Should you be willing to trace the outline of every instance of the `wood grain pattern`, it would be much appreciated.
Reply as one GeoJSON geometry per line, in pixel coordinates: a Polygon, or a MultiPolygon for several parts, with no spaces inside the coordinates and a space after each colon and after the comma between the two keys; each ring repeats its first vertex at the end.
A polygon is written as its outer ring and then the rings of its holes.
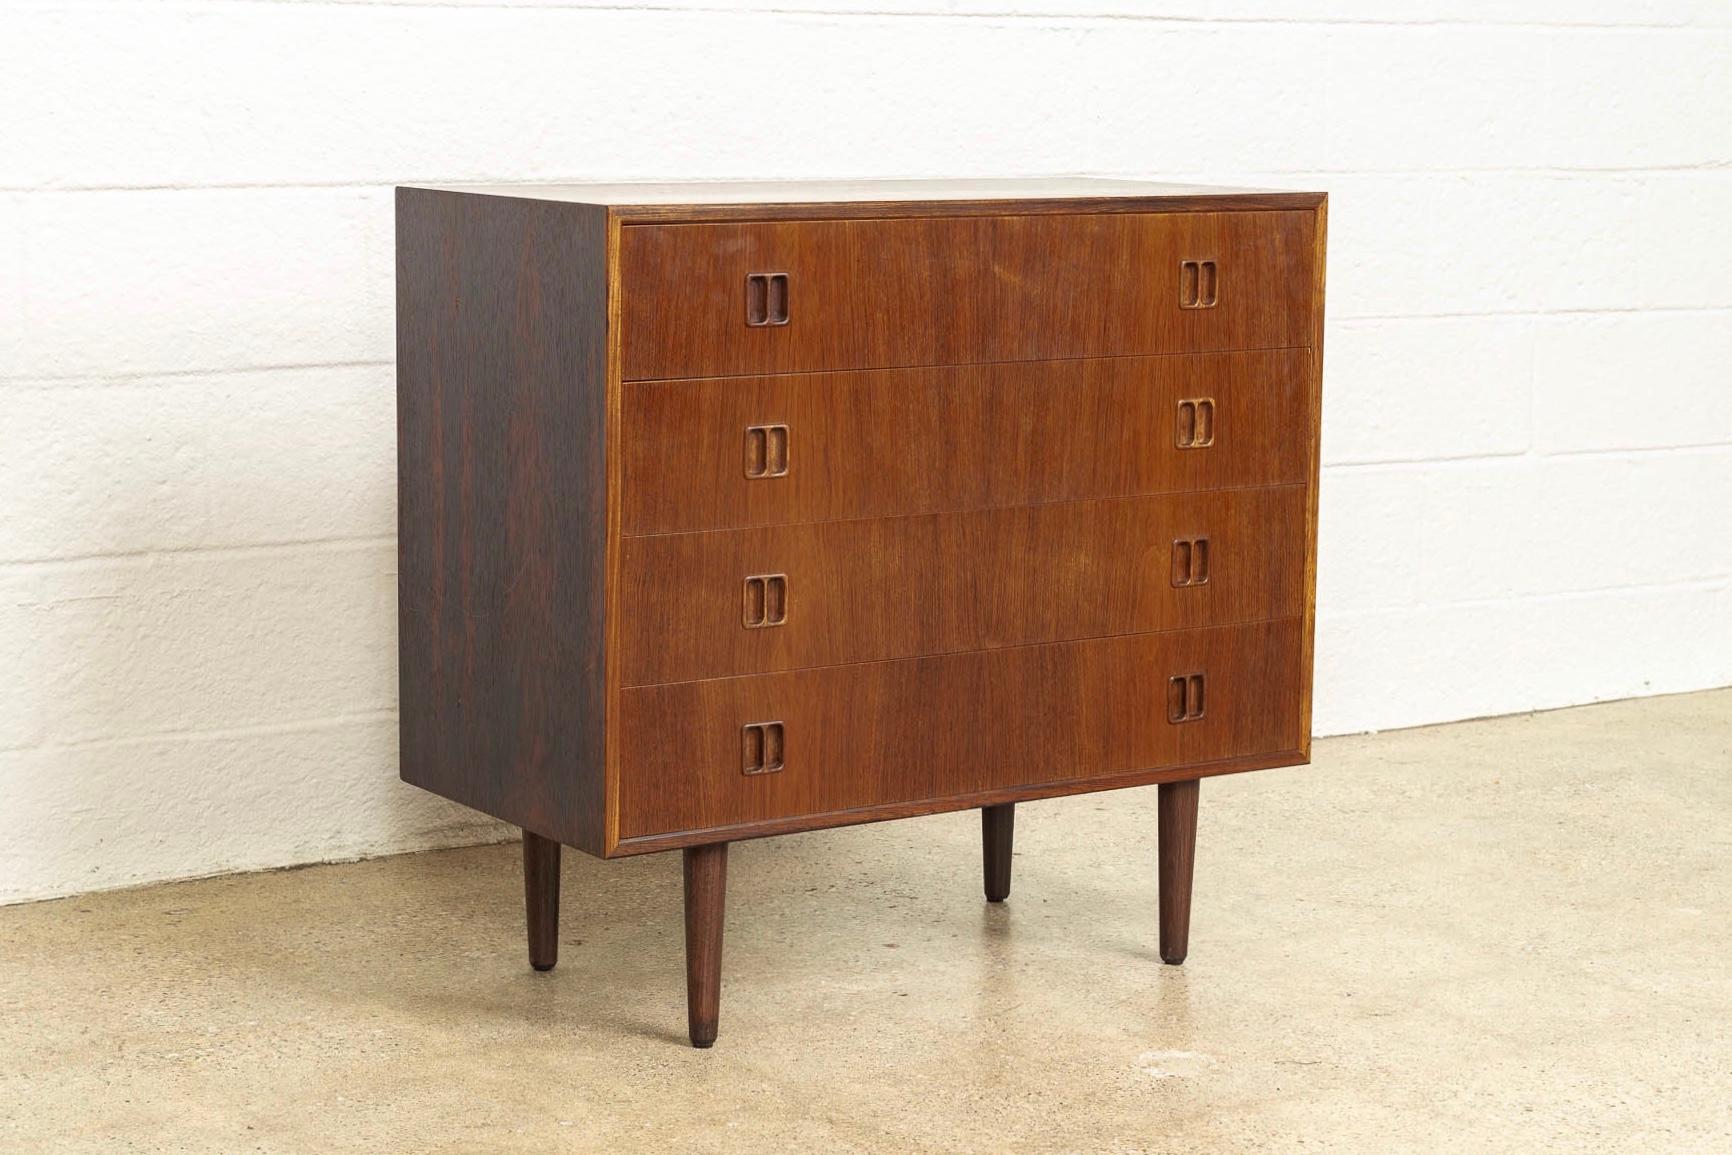
{"type": "Polygon", "coordinates": [[[1191,914],[1199,788],[1198,779],[1162,783],[1158,789],[1158,825],[1159,947],[1162,960],[1171,965],[1183,964],[1188,952],[1188,936],[1191,914]]]}
{"type": "Polygon", "coordinates": [[[1297,689],[1299,620],[1129,636],[623,690],[620,714],[620,830],[622,839],[709,829],[914,800],[961,798],[993,789],[1294,750],[1300,739],[1297,689]],[[774,775],[742,776],[739,741],[741,725],[771,719],[782,721],[784,770],[774,775]],[[1162,708],[1170,675],[1206,670],[1211,698],[1206,718],[1173,726],[1162,708]]]}
{"type": "Polygon", "coordinates": [[[722,955],[724,935],[728,843],[721,843],[687,848],[683,853],[683,871],[685,914],[685,940],[689,1036],[693,1047],[706,1048],[712,1046],[718,1034],[722,955]]]}
{"type": "Polygon", "coordinates": [[[629,538],[622,543],[622,580],[626,589],[651,591],[658,604],[680,607],[678,613],[628,612],[622,618],[618,654],[625,687],[705,678],[1296,616],[1303,611],[1306,490],[1293,486],[1055,504],[908,517],[629,538]],[[741,614],[745,579],[752,574],[777,574],[785,580],[785,622],[773,629],[746,628],[741,614]],[[1209,537],[1210,575],[1208,583],[1176,589],[1171,580],[1175,539],[1209,537]]]}
{"type": "MultiPolygon", "coordinates": [[[[1227,192],[1217,190],[1211,193],[1181,191],[1123,194],[1099,192],[1080,198],[1022,196],[935,200],[869,200],[810,201],[802,203],[643,203],[615,205],[610,212],[623,224],[796,220],[807,221],[825,220],[931,218],[1016,215],[1071,215],[1080,211],[1102,215],[1138,213],[1185,213],[1239,211],[1314,211],[1320,194],[1272,190],[1227,192]]],[[[1148,185],[1152,188],[1185,189],[1183,185],[1148,185]]]]}
{"type": "MultiPolygon", "coordinates": [[[[943,358],[984,350],[995,362],[820,371],[652,382],[624,380],[634,287],[625,248],[657,226],[624,222],[678,218],[681,201],[587,206],[577,197],[399,192],[401,626],[403,777],[567,844],[608,854],[910,814],[1170,777],[1188,765],[1200,774],[1304,760],[1307,724],[1290,747],[1041,778],[1041,768],[980,782],[957,778],[955,793],[879,795],[641,834],[624,819],[628,795],[654,785],[636,776],[642,736],[631,722],[629,636],[649,679],[725,676],[877,655],[866,671],[908,663],[904,655],[971,646],[1038,649],[1073,634],[1117,643],[1143,630],[1238,620],[1229,570],[1198,587],[1175,587],[1161,563],[1146,599],[1131,598],[1130,521],[1116,532],[1104,514],[1056,529],[1044,507],[1135,505],[1122,499],[1302,483],[1306,540],[1314,538],[1325,200],[1318,194],[1231,194],[1105,187],[1067,207],[1031,184],[1003,204],[965,198],[921,202],[887,189],[891,232],[856,228],[879,202],[864,186],[834,203],[749,205],[734,193],[688,219],[753,218],[717,227],[774,247],[792,229],[793,252],[844,258],[814,279],[790,273],[791,322],[752,333],[799,329],[802,299],[858,332],[819,337],[793,351],[823,362],[839,350],[943,358]],[[637,544],[664,535],[707,541],[776,525],[796,536],[734,538],[737,557],[808,546],[821,563],[813,586],[787,573],[788,621],[750,633],[784,640],[742,652],[713,638],[661,646],[637,618],[703,617],[702,602],[643,597],[635,556],[686,583],[729,566],[727,550],[637,544]],[[1217,305],[1179,313],[1177,287],[1149,288],[1150,237],[1219,237],[1248,237],[1249,256],[1215,253],[1217,305]],[[896,614],[824,560],[835,540],[850,557],[935,597],[896,614]],[[747,425],[787,426],[787,475],[747,481],[742,436],[747,425]],[[1235,342],[1272,324],[1284,333],[1282,348],[1172,355],[1120,354],[1124,341],[1235,342]],[[1181,451],[1168,439],[1178,400],[1197,395],[1214,401],[1211,448],[1181,451]],[[902,292],[820,300],[825,276],[855,281],[860,272],[897,274],[902,292]],[[1233,267],[1261,260],[1279,285],[1253,305],[1235,300],[1233,267]],[[879,549],[865,523],[922,516],[924,530],[879,549]],[[834,631],[801,619],[802,593],[828,586],[834,631]],[[1162,600],[1197,593],[1215,600],[1216,611],[1168,617],[1162,600]],[[1014,566],[977,567],[973,546],[1010,558],[1019,539],[1031,544],[1014,566]],[[1046,580],[1067,612],[1044,610],[1035,595],[1043,564],[1046,580]],[[1217,334],[1181,327],[1209,314],[1228,319],[1217,334]],[[950,572],[890,566],[913,553],[950,572]],[[917,319],[946,333],[908,336],[917,319]]],[[[1299,610],[1282,594],[1291,560],[1274,569],[1268,614],[1301,622],[1296,688],[1301,718],[1308,718],[1316,547],[1304,546],[1299,610]]],[[[743,572],[729,578],[730,614],[737,619],[743,572]]],[[[745,333],[744,301],[729,293],[730,315],[745,333]]],[[[1232,556],[1211,538],[1211,563],[1232,556]]],[[[799,777],[794,763],[763,780],[799,777]]]]}
{"type": "Polygon", "coordinates": [[[579,205],[490,199],[402,188],[397,201],[400,728],[402,778],[546,837],[596,853],[603,853],[603,618],[607,497],[603,450],[606,403],[606,212],[579,205]]]}
{"type": "MultiPolygon", "coordinates": [[[[1043,502],[1309,481],[1311,438],[1294,434],[1314,427],[1311,354],[1303,349],[1258,352],[1095,359],[625,384],[622,421],[633,433],[623,444],[623,532],[639,534],[1010,506],[1043,502]],[[785,476],[748,478],[748,428],[786,425],[785,476]],[[1214,399],[1214,443],[1206,449],[1180,450],[1175,442],[1179,402],[1196,398],[1214,399]]],[[[769,449],[754,442],[750,454],[765,455],[769,449]]]]}
{"type": "Polygon", "coordinates": [[[687,225],[630,225],[620,232],[621,366],[627,380],[1303,346],[1312,338],[1313,214],[1306,211],[1172,214],[971,217],[687,225]],[[765,272],[789,275],[791,324],[753,328],[744,324],[746,277],[765,272]],[[1219,270],[1219,303],[1210,309],[1179,308],[1180,263],[1196,256],[1213,259],[1219,270]]]}
{"type": "Polygon", "coordinates": [[[613,220],[623,223],[652,221],[803,220],[1030,214],[1281,210],[1315,210],[1322,193],[1081,177],[1025,177],[1021,178],[820,181],[696,182],[530,185],[471,185],[448,189],[469,195],[580,203],[608,209],[613,220]]]}
{"type": "Polygon", "coordinates": [[[524,830],[522,836],[526,921],[529,959],[534,970],[550,971],[557,964],[559,918],[561,845],[556,842],[524,830]]]}
{"type": "Polygon", "coordinates": [[[770,819],[752,820],[727,826],[622,838],[610,849],[609,857],[622,857],[668,851],[723,841],[734,842],[973,809],[1012,802],[1018,803],[1155,785],[1159,783],[1306,765],[1309,759],[1294,748],[1253,755],[1238,756],[1212,761],[1105,773],[1092,776],[1031,783],[942,797],[873,804],[845,809],[770,819]]]}
{"type": "Polygon", "coordinates": [[[987,902],[1000,903],[1007,899],[1011,890],[1015,808],[1014,802],[981,807],[983,855],[983,887],[987,902]]]}

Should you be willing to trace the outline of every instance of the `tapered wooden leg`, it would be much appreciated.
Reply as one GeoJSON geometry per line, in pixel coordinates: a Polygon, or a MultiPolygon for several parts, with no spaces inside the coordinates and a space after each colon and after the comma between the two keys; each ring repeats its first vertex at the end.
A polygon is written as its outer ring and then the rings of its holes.
{"type": "Polygon", "coordinates": [[[561,847],[559,843],[524,830],[523,835],[524,879],[528,945],[531,966],[538,971],[549,971],[556,965],[558,937],[561,847]]]}
{"type": "Polygon", "coordinates": [[[984,888],[987,901],[995,903],[1003,902],[1010,894],[1014,819],[1014,803],[981,807],[984,878],[984,888]]]}
{"type": "Polygon", "coordinates": [[[1188,944],[1199,789],[1199,780],[1194,779],[1160,784],[1158,800],[1158,825],[1160,952],[1165,963],[1179,965],[1185,960],[1188,944]]]}
{"type": "Polygon", "coordinates": [[[685,927],[689,1033],[693,1047],[710,1048],[717,1037],[726,887],[727,843],[718,843],[684,849],[685,927]]]}

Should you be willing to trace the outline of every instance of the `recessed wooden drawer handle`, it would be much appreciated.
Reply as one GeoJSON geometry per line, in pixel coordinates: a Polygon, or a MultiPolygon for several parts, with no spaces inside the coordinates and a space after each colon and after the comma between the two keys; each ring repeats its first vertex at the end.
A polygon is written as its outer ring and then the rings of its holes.
{"type": "Polygon", "coordinates": [[[749,479],[780,478],[788,473],[789,449],[789,431],[787,425],[760,425],[748,427],[745,432],[745,476],[749,479]]]}
{"type": "Polygon", "coordinates": [[[789,321],[789,278],[787,273],[753,273],[746,277],[746,322],[749,327],[785,326],[789,321]]]}
{"type": "Polygon", "coordinates": [[[742,727],[742,772],[746,775],[760,775],[783,771],[783,723],[778,721],[747,724],[742,727]]]}
{"type": "Polygon", "coordinates": [[[785,574],[749,576],[745,577],[743,623],[746,628],[753,629],[781,626],[787,619],[787,587],[785,574]]]}
{"type": "Polygon", "coordinates": [[[1214,438],[1214,422],[1215,406],[1211,398],[1182,399],[1178,403],[1176,429],[1176,446],[1182,449],[1200,448],[1212,445],[1214,438]]]}
{"type": "Polygon", "coordinates": [[[1174,587],[1187,587],[1205,585],[1209,579],[1210,545],[1207,536],[1188,539],[1176,539],[1172,544],[1172,563],[1171,582],[1174,587]]]}
{"type": "Polygon", "coordinates": [[[1180,308],[1185,309],[1213,308],[1217,302],[1217,273],[1215,260],[1186,260],[1181,262],[1180,279],[1180,308]]]}
{"type": "Polygon", "coordinates": [[[1182,723],[1200,719],[1204,716],[1205,704],[1205,675],[1201,673],[1174,676],[1169,679],[1168,696],[1168,720],[1172,723],[1182,723]]]}

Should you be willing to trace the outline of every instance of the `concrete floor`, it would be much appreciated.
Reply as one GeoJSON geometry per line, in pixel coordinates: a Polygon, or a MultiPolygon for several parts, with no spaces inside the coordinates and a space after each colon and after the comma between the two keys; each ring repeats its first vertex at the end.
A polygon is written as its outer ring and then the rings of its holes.
{"type": "Polygon", "coordinates": [[[980,901],[978,822],[973,812],[740,845],[733,853],[720,1042],[706,1053],[685,1045],[678,855],[606,864],[567,854],[561,967],[538,976],[525,965],[516,846],[485,847],[150,888],[0,910],[0,1151],[134,1152],[965,1151],[1732,1152],[1732,690],[1320,742],[1314,767],[1211,780],[1203,785],[1191,958],[1181,970],[1156,958],[1153,788],[1021,806],[1013,896],[1002,909],[980,901]]]}

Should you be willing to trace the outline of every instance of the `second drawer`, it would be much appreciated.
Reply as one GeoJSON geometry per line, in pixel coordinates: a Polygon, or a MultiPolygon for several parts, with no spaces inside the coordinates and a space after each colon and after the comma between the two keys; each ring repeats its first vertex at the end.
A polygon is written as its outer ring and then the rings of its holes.
{"type": "Polygon", "coordinates": [[[621,684],[631,686],[1209,625],[1267,620],[1299,614],[1303,608],[1307,487],[1290,486],[1079,502],[934,515],[626,538],[622,543],[621,684]]]}
{"type": "Polygon", "coordinates": [[[1310,477],[1313,357],[1309,348],[1258,352],[1117,358],[665,382],[630,382],[624,386],[622,528],[627,535],[712,529],[1302,482],[1310,477]]]}

